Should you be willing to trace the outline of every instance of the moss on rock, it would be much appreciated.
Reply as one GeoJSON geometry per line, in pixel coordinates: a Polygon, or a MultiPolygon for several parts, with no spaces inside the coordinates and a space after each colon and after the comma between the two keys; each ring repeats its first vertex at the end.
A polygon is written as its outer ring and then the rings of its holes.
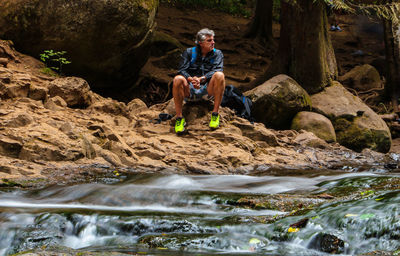
{"type": "Polygon", "coordinates": [[[353,121],[345,118],[339,118],[334,121],[334,125],[336,132],[337,140],[340,144],[358,152],[360,152],[365,148],[369,148],[376,151],[381,152],[387,152],[390,150],[391,142],[390,134],[388,135],[385,131],[381,130],[376,130],[360,127],[357,122],[363,117],[354,117],[353,121]]]}

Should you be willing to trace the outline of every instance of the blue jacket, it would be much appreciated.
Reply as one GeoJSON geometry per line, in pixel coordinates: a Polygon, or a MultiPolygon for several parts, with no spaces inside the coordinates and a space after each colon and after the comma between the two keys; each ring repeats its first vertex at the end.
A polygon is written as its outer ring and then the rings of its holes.
{"type": "Polygon", "coordinates": [[[181,60],[178,72],[178,74],[182,75],[186,78],[196,76],[198,77],[205,76],[207,81],[208,82],[216,71],[223,71],[223,55],[221,51],[217,49],[208,53],[204,58],[202,58],[200,46],[196,46],[197,53],[196,60],[192,62],[192,48],[188,48],[183,52],[181,56],[181,60]]]}

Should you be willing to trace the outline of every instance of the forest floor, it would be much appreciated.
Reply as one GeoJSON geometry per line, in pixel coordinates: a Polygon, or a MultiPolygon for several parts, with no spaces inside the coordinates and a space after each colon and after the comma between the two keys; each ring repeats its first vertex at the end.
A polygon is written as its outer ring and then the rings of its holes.
{"type": "MultiPolygon", "coordinates": [[[[186,47],[192,47],[194,44],[194,37],[198,30],[205,27],[209,28],[215,31],[216,48],[222,50],[224,57],[224,70],[227,78],[227,82],[245,89],[247,84],[257,76],[265,71],[270,64],[278,45],[280,25],[275,22],[273,26],[273,34],[275,42],[263,46],[258,40],[244,37],[246,31],[251,18],[237,17],[214,9],[194,8],[173,6],[169,4],[161,3],[158,12],[156,20],[158,30],[172,36],[182,43],[186,47]]],[[[384,45],[381,25],[367,18],[348,15],[336,15],[338,22],[343,31],[329,31],[337,60],[339,71],[339,75],[343,75],[357,65],[369,64],[384,55],[384,45]],[[356,54],[361,50],[364,54],[356,54]]]]}

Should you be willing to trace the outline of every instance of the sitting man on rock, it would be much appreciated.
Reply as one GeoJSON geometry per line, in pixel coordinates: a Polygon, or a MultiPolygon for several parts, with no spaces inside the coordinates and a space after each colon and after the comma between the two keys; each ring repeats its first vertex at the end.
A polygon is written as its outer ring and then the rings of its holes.
{"type": "Polygon", "coordinates": [[[223,55],[221,51],[214,48],[215,43],[214,38],[214,31],[204,28],[199,31],[196,36],[196,46],[185,50],[182,55],[182,58],[177,76],[174,77],[173,84],[173,95],[176,112],[175,132],[180,133],[184,131],[186,122],[182,114],[183,100],[194,100],[199,99],[206,95],[214,97],[214,106],[209,125],[212,129],[218,128],[220,120],[219,109],[222,99],[225,87],[225,79],[223,71],[223,55]]]}

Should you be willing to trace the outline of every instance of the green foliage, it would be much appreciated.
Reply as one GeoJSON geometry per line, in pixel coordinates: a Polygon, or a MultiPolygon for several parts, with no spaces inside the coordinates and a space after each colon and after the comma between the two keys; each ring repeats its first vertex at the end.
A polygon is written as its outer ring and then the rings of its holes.
{"type": "Polygon", "coordinates": [[[63,65],[66,65],[72,63],[63,56],[68,52],[64,51],[44,50],[44,52],[40,54],[40,58],[46,65],[46,67],[51,69],[59,74],[62,74],[62,69],[63,65]]]}
{"type": "Polygon", "coordinates": [[[161,0],[161,2],[167,3],[172,5],[179,4],[193,8],[200,7],[204,7],[214,9],[218,9],[223,11],[234,15],[238,15],[246,17],[251,17],[251,11],[248,7],[248,3],[253,3],[255,0],[161,0]]]}
{"type": "MultiPolygon", "coordinates": [[[[332,8],[336,10],[342,10],[349,13],[362,14],[360,15],[373,16],[390,20],[394,23],[399,23],[400,21],[398,13],[400,12],[400,2],[395,2],[391,3],[389,2],[385,3],[385,1],[369,1],[365,4],[360,1],[350,0],[321,0],[332,8]]],[[[315,2],[319,0],[313,0],[315,2]]]]}

